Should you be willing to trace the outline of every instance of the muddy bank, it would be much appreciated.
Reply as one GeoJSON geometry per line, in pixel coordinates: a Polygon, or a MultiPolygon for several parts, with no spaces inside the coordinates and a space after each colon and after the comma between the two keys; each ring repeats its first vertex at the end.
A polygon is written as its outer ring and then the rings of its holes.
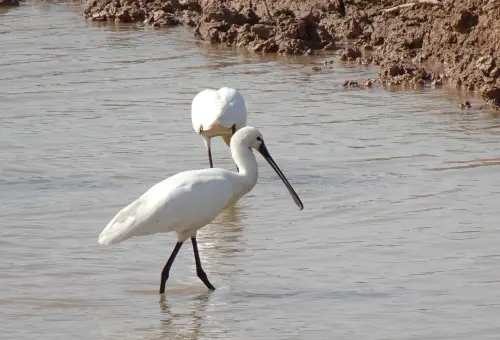
{"type": "Polygon", "coordinates": [[[187,25],[194,27],[195,36],[209,43],[242,46],[259,53],[312,54],[319,50],[339,50],[339,57],[342,61],[381,65],[379,81],[384,84],[411,86],[439,86],[446,83],[472,91],[478,91],[488,103],[500,108],[500,0],[439,0],[389,1],[349,0],[344,4],[342,0],[244,0],[88,0],[84,13],[85,18],[98,21],[141,22],[155,26],[187,25]],[[348,49],[341,48],[347,41],[354,44],[348,49]]]}
{"type": "Polygon", "coordinates": [[[19,0],[0,0],[0,7],[6,7],[15,6],[19,6],[19,0]]]}

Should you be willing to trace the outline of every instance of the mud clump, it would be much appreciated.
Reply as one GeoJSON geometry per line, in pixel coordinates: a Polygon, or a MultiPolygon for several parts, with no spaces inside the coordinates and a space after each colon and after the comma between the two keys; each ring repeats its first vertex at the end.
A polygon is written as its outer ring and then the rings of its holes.
{"type": "Polygon", "coordinates": [[[156,27],[173,26],[183,24],[191,26],[195,26],[197,21],[197,10],[202,11],[197,2],[190,1],[166,0],[147,0],[143,1],[129,0],[92,0],[87,3],[84,13],[85,18],[94,21],[108,21],[126,23],[131,23],[142,22],[156,27]]]}
{"type": "Polygon", "coordinates": [[[361,51],[357,48],[347,48],[341,53],[340,58],[340,60],[345,61],[350,61],[355,60],[362,57],[362,55],[361,51]]]}
{"type": "Polygon", "coordinates": [[[346,88],[356,88],[360,87],[359,83],[357,81],[353,80],[347,80],[343,83],[343,87],[346,88]]]}
{"type": "Polygon", "coordinates": [[[312,54],[319,50],[331,50],[340,49],[339,58],[344,61],[380,65],[379,81],[390,85],[437,86],[449,84],[471,91],[478,91],[491,106],[499,107],[500,67],[500,7],[497,0],[430,0],[409,2],[402,0],[384,0],[380,1],[356,0],[347,2],[339,0],[284,0],[280,1],[218,0],[87,0],[84,15],[90,21],[139,22],[158,27],[178,25],[193,26],[196,37],[205,42],[244,47],[257,53],[312,54]],[[347,41],[353,43],[348,48],[344,46],[347,41]]]}
{"type": "Polygon", "coordinates": [[[483,99],[487,102],[497,107],[500,107],[500,87],[494,86],[490,87],[483,92],[483,99]]]}
{"type": "Polygon", "coordinates": [[[422,87],[430,83],[437,85],[441,85],[443,76],[437,73],[428,72],[424,67],[418,66],[413,63],[406,61],[390,61],[383,62],[381,66],[380,79],[383,83],[391,85],[411,85],[417,87],[422,87]]]}

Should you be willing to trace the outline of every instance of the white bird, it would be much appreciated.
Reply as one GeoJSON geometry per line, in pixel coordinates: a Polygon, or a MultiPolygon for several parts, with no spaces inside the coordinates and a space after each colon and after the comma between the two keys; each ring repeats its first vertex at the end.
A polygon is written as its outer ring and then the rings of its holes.
{"type": "Polygon", "coordinates": [[[191,109],[192,124],[195,132],[202,136],[207,147],[210,167],[213,168],[211,149],[211,138],[218,136],[222,137],[225,143],[229,146],[231,137],[237,130],[245,126],[247,122],[247,111],[245,101],[241,93],[233,88],[223,87],[218,90],[210,89],[206,89],[198,93],[193,99],[191,109]]]}
{"type": "Polygon", "coordinates": [[[304,209],[300,199],[269,153],[259,130],[253,127],[245,127],[238,130],[231,139],[230,146],[232,157],[240,170],[236,172],[218,168],[185,171],[172,176],[156,184],[137,199],[121,210],[109,223],[99,235],[98,242],[104,245],[120,243],[132,237],[149,235],[157,233],[176,232],[177,240],[174,250],[165,265],[161,274],[160,294],[164,293],[171,266],[182,245],[187,239],[191,237],[195,259],[197,275],[210,290],[215,289],[208,279],[206,274],[202,268],[198,251],[196,237],[197,231],[215,219],[226,206],[233,204],[252,189],[256,185],[258,174],[257,162],[252,148],[258,150],[276,172],[286,186],[300,210],[304,209]]]}

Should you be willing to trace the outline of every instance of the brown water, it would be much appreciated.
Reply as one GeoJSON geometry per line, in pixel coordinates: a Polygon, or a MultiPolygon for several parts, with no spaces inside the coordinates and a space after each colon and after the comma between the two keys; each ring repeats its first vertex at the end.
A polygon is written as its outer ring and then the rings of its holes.
{"type": "MultiPolygon", "coordinates": [[[[500,332],[499,210],[500,188],[500,120],[483,111],[459,111],[456,98],[444,91],[389,92],[376,88],[368,90],[344,90],[341,85],[345,79],[369,78],[378,70],[335,64],[326,72],[311,71],[311,59],[266,58],[197,44],[185,29],[157,30],[97,25],[83,22],[79,4],[30,2],[0,14],[0,339],[365,339],[497,339],[500,332]],[[190,101],[200,89],[230,85],[241,90],[247,101],[250,124],[261,128],[272,154],[302,198],[306,208],[300,212],[271,168],[259,157],[260,177],[254,190],[198,234],[203,266],[217,290],[210,294],[195,274],[191,245],[184,246],[173,266],[164,302],[157,293],[160,272],[175,243],[174,233],[138,238],[107,248],[96,243],[100,232],[117,211],[162,178],[183,170],[208,167],[203,141],[191,130],[190,101]]],[[[214,144],[214,165],[234,169],[228,150],[219,139],[214,144]]]]}

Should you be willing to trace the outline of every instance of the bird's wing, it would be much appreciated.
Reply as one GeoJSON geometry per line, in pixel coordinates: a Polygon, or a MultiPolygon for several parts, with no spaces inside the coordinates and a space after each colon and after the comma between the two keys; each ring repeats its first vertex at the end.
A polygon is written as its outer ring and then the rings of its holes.
{"type": "Polygon", "coordinates": [[[124,208],[112,219],[99,236],[99,243],[107,245],[119,243],[132,237],[149,235],[157,233],[175,231],[179,233],[193,228],[197,229],[213,220],[228,203],[232,197],[233,193],[231,181],[224,176],[222,169],[206,169],[183,172],[173,176],[155,185],[139,198],[124,208]]]}
{"type": "Polygon", "coordinates": [[[215,124],[219,124],[227,128],[231,128],[234,123],[240,128],[246,126],[247,118],[247,111],[244,99],[240,92],[231,88],[224,87],[218,90],[208,89],[202,91],[195,96],[192,103],[192,122],[194,130],[199,133],[201,128],[208,130],[215,124]]]}

